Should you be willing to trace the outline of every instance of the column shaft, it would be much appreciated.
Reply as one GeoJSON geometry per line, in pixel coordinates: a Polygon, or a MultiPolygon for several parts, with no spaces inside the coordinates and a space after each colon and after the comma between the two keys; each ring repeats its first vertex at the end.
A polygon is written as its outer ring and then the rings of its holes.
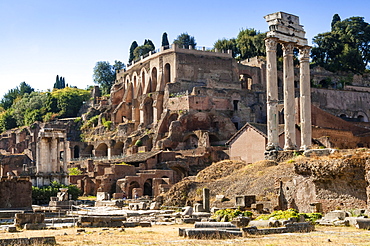
{"type": "Polygon", "coordinates": [[[312,137],[311,114],[311,98],[310,81],[309,58],[310,49],[309,45],[304,47],[300,48],[300,111],[301,133],[301,145],[300,150],[306,150],[311,146],[312,142],[312,137]]]}
{"type": "Polygon", "coordinates": [[[294,45],[291,43],[283,43],[283,60],[284,66],[283,64],[284,88],[284,121],[285,141],[284,150],[292,150],[296,149],[295,118],[295,102],[294,79],[294,72],[293,53],[294,45]]]}
{"type": "Polygon", "coordinates": [[[277,110],[278,102],[278,96],[277,75],[276,52],[277,43],[275,39],[271,38],[265,39],[266,51],[266,86],[267,108],[267,128],[268,142],[265,150],[274,150],[278,149],[279,145],[278,130],[278,108],[277,110]]]}

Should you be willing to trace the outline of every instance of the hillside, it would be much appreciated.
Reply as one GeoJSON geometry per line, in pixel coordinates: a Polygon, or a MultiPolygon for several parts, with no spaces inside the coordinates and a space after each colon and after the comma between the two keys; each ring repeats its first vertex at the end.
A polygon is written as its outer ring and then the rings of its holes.
{"type": "Polygon", "coordinates": [[[248,165],[237,161],[223,161],[213,164],[194,177],[188,177],[175,185],[164,195],[165,205],[174,206],[191,205],[202,200],[202,188],[209,188],[211,195],[211,204],[221,207],[234,206],[236,195],[256,195],[258,201],[262,203],[271,210],[275,208],[284,209],[290,207],[296,208],[304,212],[311,212],[310,204],[321,203],[324,211],[339,208],[366,208],[367,200],[368,176],[365,171],[370,169],[370,151],[365,149],[356,150],[336,152],[328,156],[319,157],[315,156],[310,158],[301,156],[296,157],[288,161],[279,163],[265,160],[248,165]],[[220,203],[215,202],[215,195],[223,195],[231,201],[220,203]]]}

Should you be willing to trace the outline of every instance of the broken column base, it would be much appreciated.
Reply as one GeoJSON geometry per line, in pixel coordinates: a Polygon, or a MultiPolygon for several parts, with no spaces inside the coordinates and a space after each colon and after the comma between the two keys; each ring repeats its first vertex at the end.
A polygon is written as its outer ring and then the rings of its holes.
{"type": "Polygon", "coordinates": [[[259,235],[276,234],[283,233],[304,232],[310,232],[314,230],[314,225],[309,222],[302,222],[300,223],[286,224],[285,227],[270,228],[262,229],[258,229],[258,228],[254,226],[245,228],[242,228],[243,232],[243,236],[245,237],[249,235],[259,235]]]}
{"type": "Polygon", "coordinates": [[[285,233],[302,232],[300,233],[310,232],[314,230],[314,225],[309,222],[303,222],[299,223],[287,224],[283,227],[273,228],[259,229],[255,226],[243,228],[242,229],[230,227],[218,227],[217,221],[216,223],[200,223],[201,225],[206,227],[200,228],[179,228],[179,236],[182,236],[193,239],[221,239],[239,237],[247,237],[250,235],[261,235],[274,234],[285,233]],[[215,226],[213,227],[207,227],[209,226],[215,226]]]}

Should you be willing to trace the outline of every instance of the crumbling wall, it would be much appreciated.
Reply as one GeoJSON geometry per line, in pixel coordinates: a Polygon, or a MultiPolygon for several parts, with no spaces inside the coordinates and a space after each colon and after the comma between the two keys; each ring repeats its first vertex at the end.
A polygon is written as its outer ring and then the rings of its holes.
{"type": "Polygon", "coordinates": [[[0,208],[6,209],[11,208],[27,208],[31,207],[32,203],[32,184],[28,177],[17,177],[13,176],[8,178],[3,177],[0,181],[0,208]]]}
{"type": "MultiPolygon", "coordinates": [[[[344,158],[322,160],[314,160],[309,162],[297,163],[294,167],[296,173],[300,175],[300,179],[307,179],[312,185],[306,190],[300,189],[301,192],[294,191],[286,192],[288,197],[290,192],[291,200],[299,194],[300,198],[295,201],[302,204],[305,200],[304,197],[312,197],[311,203],[317,202],[322,203],[323,209],[325,211],[335,210],[339,208],[344,209],[363,208],[367,208],[367,195],[368,183],[366,169],[369,164],[368,158],[357,158],[350,157],[344,158]]],[[[306,182],[295,182],[298,188],[306,185],[306,182]]],[[[307,202],[305,207],[307,210],[307,202]]]]}

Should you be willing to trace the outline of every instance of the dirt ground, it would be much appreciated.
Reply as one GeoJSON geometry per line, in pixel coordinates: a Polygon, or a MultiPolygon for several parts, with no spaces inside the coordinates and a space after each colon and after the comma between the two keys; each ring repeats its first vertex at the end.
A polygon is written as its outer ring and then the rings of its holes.
{"type": "Polygon", "coordinates": [[[352,227],[327,227],[317,226],[315,231],[310,233],[297,233],[275,234],[264,236],[256,236],[245,238],[241,238],[222,240],[200,240],[188,239],[178,236],[178,228],[193,227],[193,225],[175,225],[159,226],[160,225],[147,228],[138,227],[134,228],[125,228],[124,232],[116,228],[85,228],[85,232],[77,233],[77,228],[68,228],[52,230],[28,231],[13,233],[0,232],[0,238],[19,238],[30,237],[55,236],[57,245],[153,245],[159,245],[163,246],[172,245],[183,245],[187,246],[194,245],[245,245],[268,246],[295,245],[304,246],[308,245],[312,246],[335,245],[357,246],[358,245],[370,245],[370,231],[357,229],[352,227]]]}

